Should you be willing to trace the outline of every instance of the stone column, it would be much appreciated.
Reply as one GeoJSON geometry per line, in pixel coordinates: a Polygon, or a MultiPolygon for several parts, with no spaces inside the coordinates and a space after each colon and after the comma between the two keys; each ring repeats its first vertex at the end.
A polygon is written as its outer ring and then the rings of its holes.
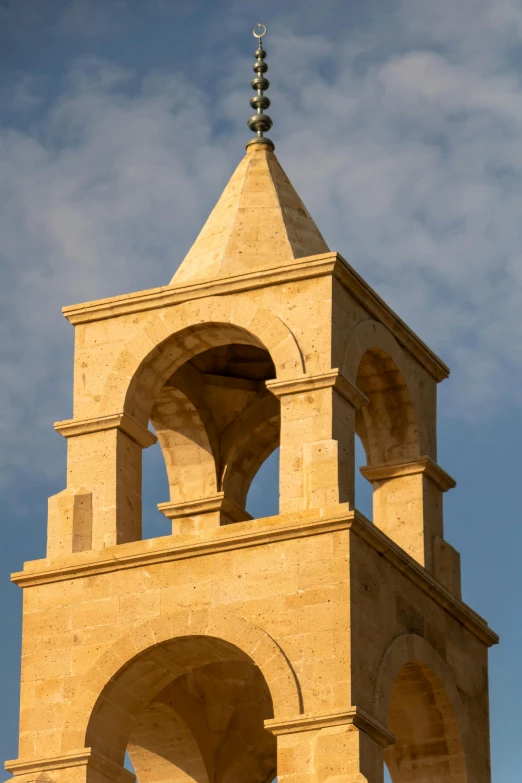
{"type": "Polygon", "coordinates": [[[51,499],[49,522],[49,555],[60,554],[64,544],[63,533],[70,552],[80,549],[96,549],[141,539],[141,518],[142,450],[156,442],[156,437],[146,428],[126,414],[120,413],[87,420],[69,420],[56,423],[54,428],[68,439],[67,467],[68,471],[67,490],[51,499]],[[86,505],[91,509],[87,514],[86,505]],[[85,499],[90,494],[90,501],[85,499]],[[89,513],[91,522],[87,518],[89,513]]]}
{"type": "Polygon", "coordinates": [[[429,457],[425,456],[413,461],[389,463],[362,467],[361,472],[373,485],[373,513],[375,525],[422,565],[437,576],[442,576],[441,581],[454,591],[458,593],[458,554],[443,539],[442,493],[455,486],[455,480],[429,457]]]}
{"type": "Polygon", "coordinates": [[[280,513],[332,506],[341,503],[348,503],[353,507],[354,495],[354,454],[355,410],[367,402],[365,397],[335,369],[322,375],[305,376],[287,381],[268,381],[267,388],[281,400],[280,513]]]}
{"type": "Polygon", "coordinates": [[[265,721],[265,728],[277,736],[278,741],[277,762],[277,776],[279,783],[383,783],[383,749],[394,741],[394,737],[376,720],[356,707],[351,707],[344,711],[327,714],[311,714],[298,716],[294,719],[265,721]]]}

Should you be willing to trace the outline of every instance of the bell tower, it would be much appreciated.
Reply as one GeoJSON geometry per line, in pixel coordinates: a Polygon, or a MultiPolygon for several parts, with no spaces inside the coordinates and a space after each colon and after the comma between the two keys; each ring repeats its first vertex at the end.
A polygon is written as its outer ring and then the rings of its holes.
{"type": "Polygon", "coordinates": [[[256,135],[195,242],[168,286],[66,307],[63,314],[75,328],[74,416],[54,426],[67,440],[67,487],[49,500],[47,557],[28,563],[12,578],[24,591],[21,710],[19,758],[5,764],[19,783],[132,783],[134,775],[123,767],[127,751],[140,783],[271,783],[277,775],[279,783],[382,783],[385,762],[394,783],[490,783],[487,650],[499,640],[486,623],[461,600],[459,555],[444,538],[442,497],[455,483],[437,462],[436,387],[450,371],[343,258],[329,248],[275,156],[273,143],[264,135],[269,129],[264,26],[258,26],[251,128],[256,135]],[[170,496],[158,499],[160,509],[172,522],[172,535],[143,541],[141,529],[141,452],[158,441],[165,460],[170,496]],[[249,485],[264,460],[280,445],[279,515],[254,520],[245,509],[249,485]],[[373,486],[373,523],[356,511],[354,441],[357,433],[368,458],[362,474],[373,486]]]}

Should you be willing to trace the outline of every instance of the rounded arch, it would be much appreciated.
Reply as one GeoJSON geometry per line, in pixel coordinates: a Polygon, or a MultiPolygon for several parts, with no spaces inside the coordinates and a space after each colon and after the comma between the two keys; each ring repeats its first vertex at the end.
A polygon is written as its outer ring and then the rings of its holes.
{"type": "Polygon", "coordinates": [[[126,412],[142,423],[146,424],[154,398],[165,382],[180,366],[193,356],[207,349],[233,342],[254,345],[265,349],[270,353],[278,379],[287,379],[302,374],[304,365],[300,349],[293,333],[279,317],[257,305],[254,300],[217,297],[208,298],[184,303],[161,312],[153,312],[138,332],[129,339],[111,368],[99,402],[99,415],[117,410],[126,412]]]}
{"type": "Polygon", "coordinates": [[[269,689],[274,718],[284,718],[299,714],[302,708],[299,686],[294,672],[282,650],[264,630],[232,613],[219,610],[201,610],[157,617],[139,624],[118,640],[100,656],[78,681],[68,713],[62,740],[62,751],[69,751],[79,747],[92,747],[93,739],[110,736],[112,745],[103,748],[103,752],[110,754],[113,746],[117,762],[121,763],[130,727],[129,721],[132,711],[146,706],[152,698],[178,677],[196,667],[219,661],[233,660],[250,661],[258,667],[269,689]]]}
{"type": "Polygon", "coordinates": [[[364,446],[368,464],[373,465],[405,459],[413,459],[420,456],[419,423],[419,407],[416,401],[416,386],[402,349],[388,330],[378,322],[369,319],[359,323],[351,332],[346,348],[343,364],[344,372],[368,398],[369,404],[361,408],[356,414],[356,430],[364,446]]]}
{"type": "Polygon", "coordinates": [[[469,735],[466,716],[451,670],[434,648],[423,637],[413,634],[405,634],[396,638],[388,647],[380,663],[374,693],[374,715],[395,735],[396,743],[385,750],[385,758],[394,783],[415,783],[423,781],[428,769],[441,779],[453,783],[469,783],[468,764],[471,749],[467,745],[469,735]],[[439,771],[434,770],[434,765],[439,765],[439,771]]]}
{"type": "Polygon", "coordinates": [[[409,381],[409,370],[406,363],[403,350],[390,331],[380,323],[372,319],[366,319],[357,323],[351,330],[346,344],[343,358],[342,371],[346,377],[355,382],[361,361],[365,353],[376,348],[380,349],[391,357],[405,379],[409,381]]]}

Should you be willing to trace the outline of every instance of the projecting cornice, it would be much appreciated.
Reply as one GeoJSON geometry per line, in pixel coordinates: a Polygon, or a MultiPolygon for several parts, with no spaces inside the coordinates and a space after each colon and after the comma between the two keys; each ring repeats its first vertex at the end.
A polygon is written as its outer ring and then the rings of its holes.
{"type": "Polygon", "coordinates": [[[340,254],[333,252],[298,259],[282,268],[260,269],[243,274],[187,285],[167,286],[69,306],[63,308],[64,316],[74,325],[112,318],[117,318],[125,315],[178,305],[182,303],[212,296],[219,296],[282,285],[306,279],[333,276],[374,318],[382,323],[405,349],[413,356],[436,381],[441,381],[448,377],[449,370],[445,363],[422,341],[345,260],[340,254]]]}
{"type": "Polygon", "coordinates": [[[29,587],[129,569],[196,557],[209,556],[222,552],[259,546],[280,541],[327,534],[344,530],[350,531],[380,555],[460,623],[477,638],[488,646],[498,643],[498,636],[479,615],[448,590],[400,547],[357,511],[350,511],[347,504],[323,509],[315,509],[233,524],[197,534],[173,536],[137,541],[106,548],[100,551],[85,551],[52,559],[26,562],[23,571],[11,575],[12,581],[22,587],[29,587]]]}

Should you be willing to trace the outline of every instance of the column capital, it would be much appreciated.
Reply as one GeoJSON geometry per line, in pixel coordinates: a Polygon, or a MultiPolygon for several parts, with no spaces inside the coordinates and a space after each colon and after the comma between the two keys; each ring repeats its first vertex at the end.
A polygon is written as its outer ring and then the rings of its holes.
{"type": "Polygon", "coordinates": [[[54,429],[66,438],[75,437],[113,429],[117,429],[121,431],[142,448],[147,448],[157,442],[157,437],[129,414],[122,412],[86,419],[73,419],[54,422],[54,429]]]}
{"type": "Polygon", "coordinates": [[[17,759],[4,762],[4,768],[15,776],[37,775],[50,772],[77,767],[91,767],[97,770],[110,780],[119,781],[119,783],[135,783],[137,777],[131,772],[115,762],[90,748],[83,748],[76,751],[71,751],[63,754],[37,759],[17,759]]]}
{"type": "Polygon", "coordinates": [[[178,502],[166,502],[157,504],[158,510],[171,520],[198,515],[207,514],[215,512],[223,512],[229,516],[231,520],[239,522],[254,519],[251,515],[234,502],[225,497],[225,493],[221,492],[209,497],[178,502]]]}
{"type": "Polygon", "coordinates": [[[360,472],[365,478],[371,482],[379,481],[417,474],[423,474],[432,481],[444,492],[456,487],[456,481],[433,460],[426,455],[415,460],[407,461],[398,461],[365,466],[360,468],[360,472]]]}
{"type": "Polygon", "coordinates": [[[264,727],[275,736],[311,731],[315,731],[325,728],[346,725],[354,725],[373,739],[383,748],[395,742],[395,737],[382,723],[359,707],[353,706],[344,710],[332,713],[320,713],[299,715],[292,718],[265,720],[264,727]]]}
{"type": "Polygon", "coordinates": [[[367,404],[369,400],[356,386],[342,375],[339,369],[333,369],[324,373],[316,375],[304,375],[288,380],[271,380],[266,382],[266,387],[276,396],[280,398],[286,395],[290,395],[304,393],[325,388],[332,387],[357,410],[367,404]]]}

